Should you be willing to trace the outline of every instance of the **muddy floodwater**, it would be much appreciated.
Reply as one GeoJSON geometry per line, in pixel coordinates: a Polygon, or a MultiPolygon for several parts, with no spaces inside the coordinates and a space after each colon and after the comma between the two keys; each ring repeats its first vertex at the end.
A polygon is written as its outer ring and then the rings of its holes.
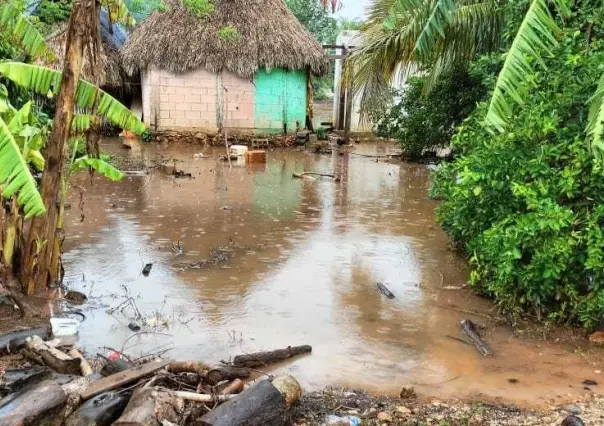
{"type": "MultiPolygon", "coordinates": [[[[449,249],[447,237],[434,222],[437,202],[428,198],[430,171],[428,166],[385,162],[357,155],[320,155],[294,150],[268,152],[268,164],[248,166],[235,161],[232,168],[216,159],[222,150],[184,146],[165,148],[154,146],[123,151],[117,141],[107,140],[103,149],[155,166],[148,174],[133,174],[118,183],[81,175],[74,183],[67,223],[65,284],[90,296],[78,338],[89,353],[106,353],[109,346],[135,356],[170,350],[164,355],[173,359],[226,360],[237,354],[307,344],[313,347],[312,354],[273,368],[272,372],[289,371],[310,391],[333,385],[397,394],[403,386],[413,386],[421,396],[497,399],[522,405],[543,406],[599,391],[583,389],[582,380],[604,381],[602,356],[591,359],[567,344],[515,338],[510,328],[487,320],[498,315],[491,303],[458,288],[467,283],[466,261],[449,249]],[[484,336],[497,355],[485,359],[459,335],[459,322],[466,317],[486,326],[484,336]],[[334,173],[342,179],[293,180],[291,173],[305,171],[334,173]],[[143,329],[154,333],[136,334],[128,328],[129,321],[140,313],[143,329]],[[383,282],[396,298],[387,300],[375,286],[383,282]],[[175,179],[171,174],[173,166],[193,176],[175,179]],[[154,263],[149,276],[141,274],[144,264],[154,263]],[[159,167],[158,159],[170,159],[159,167]]],[[[356,145],[353,152],[365,154],[387,154],[397,147],[384,143],[356,145]]]]}

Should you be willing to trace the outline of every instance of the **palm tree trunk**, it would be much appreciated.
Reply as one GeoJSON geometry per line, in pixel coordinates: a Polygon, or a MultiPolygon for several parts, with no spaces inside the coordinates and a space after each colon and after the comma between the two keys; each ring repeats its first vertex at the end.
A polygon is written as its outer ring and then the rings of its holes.
{"type": "Polygon", "coordinates": [[[55,236],[58,223],[60,206],[62,202],[62,182],[65,164],[66,142],[69,136],[71,124],[74,113],[75,96],[82,67],[84,49],[86,45],[88,33],[87,22],[90,13],[95,13],[95,7],[94,0],[76,0],[73,4],[69,24],[66,47],[66,54],[56,112],[51,133],[47,144],[46,153],[47,157],[41,187],[41,192],[47,211],[44,216],[34,219],[31,226],[24,259],[21,280],[28,295],[45,290],[49,284],[56,282],[59,276],[58,268],[52,268],[55,245],[55,236]]]}
{"type": "Polygon", "coordinates": [[[19,209],[17,203],[16,198],[10,199],[11,206],[10,213],[8,217],[6,231],[4,241],[3,259],[5,264],[8,268],[12,268],[13,264],[13,259],[16,241],[17,231],[17,227],[19,216],[19,209]]]}

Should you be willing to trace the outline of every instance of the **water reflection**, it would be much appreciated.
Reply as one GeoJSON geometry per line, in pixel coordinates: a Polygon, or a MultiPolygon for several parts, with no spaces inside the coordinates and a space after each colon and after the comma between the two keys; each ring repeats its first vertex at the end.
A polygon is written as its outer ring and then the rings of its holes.
{"type": "MultiPolygon", "coordinates": [[[[193,147],[144,147],[132,154],[148,161],[161,157],[175,160],[145,176],[129,177],[122,183],[85,180],[84,223],[77,208],[69,212],[65,262],[67,283],[92,295],[80,336],[89,352],[125,346],[132,355],[146,354],[166,344],[175,345],[169,356],[217,361],[240,353],[303,344],[313,345],[313,354],[280,368],[292,371],[309,389],[335,384],[396,393],[402,385],[412,384],[422,393],[440,396],[469,396],[477,393],[533,403],[568,392],[568,377],[550,378],[552,368],[586,375],[591,368],[577,356],[558,357],[561,347],[538,348],[533,344],[515,340],[506,328],[495,328],[487,335],[499,357],[488,360],[480,359],[473,348],[451,338],[458,336],[458,323],[469,311],[488,312],[492,305],[465,292],[444,291],[442,286],[460,286],[467,280],[465,262],[447,248],[447,239],[434,223],[434,201],[427,199],[429,172],[424,166],[386,163],[350,154],[323,156],[302,152],[269,152],[269,164],[251,167],[236,163],[232,169],[214,159],[221,151],[206,151],[213,159],[195,159],[193,147]],[[128,291],[142,313],[168,318],[167,336],[142,335],[125,342],[133,334],[127,327],[128,315],[109,314],[107,309],[121,302],[128,291]],[[294,171],[337,172],[342,181],[291,179],[294,171]],[[199,269],[188,269],[187,264],[211,261],[217,248],[228,251],[230,258],[199,269]],[[394,300],[385,299],[375,288],[377,282],[385,283],[396,296],[394,300]],[[174,179],[170,174],[173,167],[192,173],[192,179],[174,179]],[[532,360],[540,359],[529,371],[517,361],[519,353],[532,360]],[[515,387],[507,382],[508,375],[521,375],[528,379],[515,387]],[[143,263],[155,263],[149,278],[141,274],[143,263]],[[178,257],[171,247],[178,240],[185,251],[178,257]]],[[[395,147],[384,144],[354,147],[360,153],[385,153],[395,147]]],[[[104,148],[115,151],[117,145],[109,140],[104,148]]]]}

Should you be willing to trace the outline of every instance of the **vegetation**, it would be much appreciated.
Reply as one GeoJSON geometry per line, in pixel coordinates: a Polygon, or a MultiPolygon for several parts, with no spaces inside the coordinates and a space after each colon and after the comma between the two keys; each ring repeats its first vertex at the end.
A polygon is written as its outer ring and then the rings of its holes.
{"type": "Polygon", "coordinates": [[[189,12],[190,13],[195,16],[201,18],[207,17],[210,14],[215,10],[214,4],[209,0],[183,0],[184,5],[189,12]]]}
{"type": "Polygon", "coordinates": [[[219,29],[218,32],[218,37],[223,40],[228,41],[236,41],[240,39],[241,35],[239,31],[233,26],[228,25],[230,26],[225,26],[219,29]]]}
{"type": "Polygon", "coordinates": [[[604,325],[604,165],[598,152],[601,126],[602,65],[604,61],[604,16],[601,2],[585,0],[575,4],[562,30],[558,30],[548,11],[540,8],[540,3],[513,2],[508,5],[509,33],[514,38],[503,66],[498,54],[483,58],[473,66],[494,90],[490,104],[483,103],[459,129],[454,141],[457,160],[438,171],[434,192],[444,199],[437,216],[445,229],[470,255],[472,284],[497,299],[502,307],[513,312],[531,312],[541,319],[577,322],[588,328],[604,325]],[[548,56],[538,59],[543,68],[534,70],[530,55],[547,46],[548,56]],[[498,78],[490,70],[494,64],[502,67],[498,78]],[[535,27],[552,33],[534,33],[535,27]],[[522,102],[522,108],[514,108],[514,102],[522,102]],[[592,104],[590,114],[584,107],[592,104]],[[547,25],[536,24],[541,20],[547,25]]]}
{"type": "MultiPolygon", "coordinates": [[[[10,203],[11,208],[0,232],[3,242],[3,266],[11,268],[19,275],[25,292],[41,291],[60,280],[60,263],[63,229],[64,200],[70,174],[84,167],[96,170],[112,179],[119,178],[118,172],[98,157],[98,152],[80,158],[74,154],[68,166],[64,153],[70,135],[87,130],[97,122],[96,116],[101,115],[123,128],[140,133],[145,130],[144,125],[116,100],[90,83],[79,80],[84,51],[93,51],[99,47],[99,9],[95,0],[80,0],[73,3],[66,53],[65,73],[26,63],[10,61],[12,56],[0,61],[0,75],[14,84],[56,100],[56,112],[52,125],[41,119],[44,115],[36,113],[30,101],[18,110],[12,105],[11,94],[1,85],[0,110],[0,163],[2,167],[0,182],[4,187],[2,197],[10,203]],[[43,169],[40,192],[29,168],[43,169]],[[27,236],[23,232],[25,220],[35,216],[27,236]],[[75,105],[90,112],[82,116],[74,116],[75,105]],[[19,256],[13,256],[18,250],[19,256]]],[[[28,56],[33,58],[52,54],[32,23],[24,15],[16,2],[4,1],[0,5],[0,20],[3,25],[1,46],[16,40],[28,56]]],[[[132,23],[132,17],[120,0],[103,0],[113,22],[132,23]]]]}
{"type": "Polygon", "coordinates": [[[414,160],[419,159],[425,151],[432,151],[437,148],[443,148],[448,146],[457,126],[474,111],[477,102],[485,98],[486,90],[479,78],[471,76],[464,70],[455,70],[442,76],[428,93],[424,93],[426,78],[412,77],[407,81],[406,87],[396,94],[397,101],[381,116],[376,127],[376,132],[379,136],[395,138],[399,141],[407,158],[414,160]]]}

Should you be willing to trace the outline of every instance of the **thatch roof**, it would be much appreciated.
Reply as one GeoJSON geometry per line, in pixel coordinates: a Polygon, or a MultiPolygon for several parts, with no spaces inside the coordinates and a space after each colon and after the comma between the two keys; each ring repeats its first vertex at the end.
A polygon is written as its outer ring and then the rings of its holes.
{"type": "Polygon", "coordinates": [[[321,46],[287,8],[283,0],[212,0],[216,9],[203,19],[193,16],[178,0],[174,0],[167,11],[156,11],[132,33],[121,52],[123,63],[129,74],[151,66],[177,73],[182,73],[203,67],[212,72],[227,70],[245,78],[251,77],[260,68],[270,69],[275,68],[309,70],[315,74],[323,74],[328,66],[324,52],[321,46]],[[218,32],[226,27],[234,27],[239,35],[238,39],[221,37],[218,32]]]}
{"type": "MultiPolygon", "coordinates": [[[[118,50],[122,46],[126,36],[122,29],[115,24],[111,32],[106,24],[107,17],[101,14],[101,36],[102,40],[100,52],[96,53],[99,67],[94,74],[88,55],[85,54],[82,72],[82,78],[100,86],[115,89],[130,89],[131,79],[125,71],[121,62],[121,57],[118,50]]],[[[68,22],[63,22],[59,26],[46,40],[47,44],[55,55],[55,60],[50,62],[47,61],[42,64],[52,68],[61,70],[64,62],[65,54],[65,45],[67,37],[67,28],[68,22]]]]}

